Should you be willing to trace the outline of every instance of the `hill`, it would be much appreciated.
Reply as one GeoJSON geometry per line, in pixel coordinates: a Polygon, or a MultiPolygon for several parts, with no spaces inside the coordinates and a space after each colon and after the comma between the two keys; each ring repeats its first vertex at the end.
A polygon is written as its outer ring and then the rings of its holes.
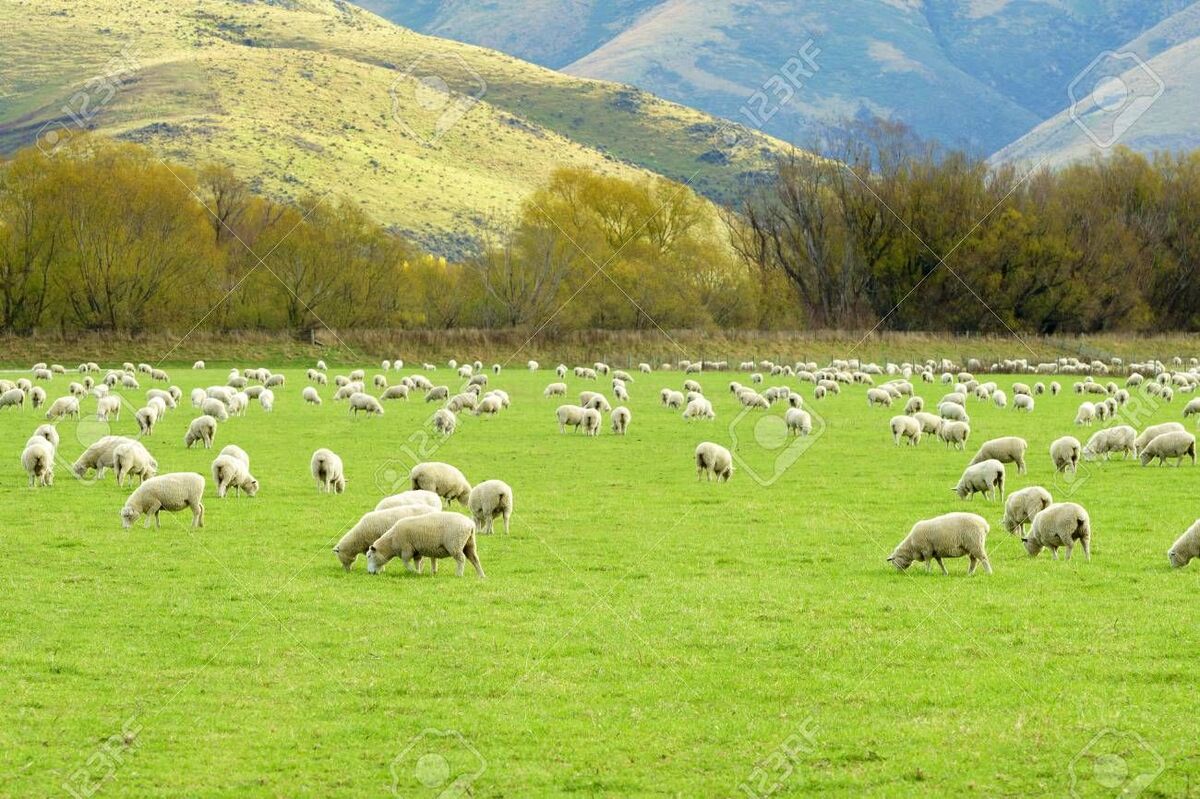
{"type": "Polygon", "coordinates": [[[717,119],[625,86],[560,74],[493,51],[414,33],[340,0],[157,3],[146,0],[34,0],[0,6],[6,41],[0,60],[0,153],[82,127],[147,145],[163,155],[187,163],[214,161],[230,164],[270,197],[295,198],[332,192],[357,199],[373,218],[402,230],[434,250],[454,254],[471,246],[471,237],[508,214],[558,166],[579,166],[622,176],[655,173],[685,181],[711,197],[725,197],[765,167],[764,155],[779,151],[783,144],[745,131],[734,139],[717,119]]]}

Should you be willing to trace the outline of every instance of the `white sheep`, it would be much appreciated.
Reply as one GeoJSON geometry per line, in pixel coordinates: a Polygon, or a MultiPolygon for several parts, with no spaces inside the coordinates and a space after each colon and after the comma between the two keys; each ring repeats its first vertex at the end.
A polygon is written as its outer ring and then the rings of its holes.
{"type": "MultiPolygon", "coordinates": [[[[218,399],[210,397],[203,401],[200,408],[201,413],[210,417],[219,422],[228,421],[229,417],[227,404],[218,399]]],[[[232,395],[230,398],[232,402],[232,395]]]]}
{"type": "Polygon", "coordinates": [[[550,384],[544,389],[543,396],[547,398],[554,396],[565,396],[567,391],[567,384],[560,382],[550,384]]]}
{"type": "Polygon", "coordinates": [[[86,448],[72,466],[72,473],[79,478],[84,478],[90,469],[95,469],[97,479],[103,478],[106,469],[115,468],[114,455],[115,449],[125,443],[130,443],[136,440],[127,437],[110,435],[102,437],[86,448]]]}
{"type": "Polygon", "coordinates": [[[356,418],[359,412],[365,412],[368,416],[372,415],[376,415],[380,416],[384,415],[384,410],[378,400],[374,397],[366,393],[358,392],[349,397],[349,408],[352,415],[356,418]]]}
{"type": "Polygon", "coordinates": [[[55,447],[45,438],[35,435],[26,445],[21,456],[21,462],[28,476],[29,487],[46,486],[51,486],[53,482],[55,459],[55,447]]]}
{"type": "Polygon", "coordinates": [[[1097,417],[1097,412],[1096,405],[1090,402],[1083,402],[1079,407],[1073,423],[1078,425],[1091,426],[1097,417]]]}
{"type": "Polygon", "coordinates": [[[1079,541],[1084,551],[1086,560],[1090,561],[1090,548],[1091,534],[1090,519],[1086,510],[1076,503],[1065,502],[1053,504],[1035,515],[1032,521],[1028,536],[1022,539],[1028,554],[1034,558],[1044,548],[1049,548],[1054,559],[1058,560],[1058,547],[1066,547],[1065,559],[1070,560],[1075,540],[1079,541]]]}
{"type": "Polygon", "coordinates": [[[1052,442],[1049,449],[1049,453],[1056,472],[1076,472],[1082,451],[1082,446],[1077,439],[1071,436],[1063,436],[1052,442]]]}
{"type": "Polygon", "coordinates": [[[921,424],[913,417],[906,415],[893,416],[890,422],[890,429],[896,446],[900,445],[902,439],[906,439],[909,444],[913,446],[919,445],[922,435],[921,424]]]}
{"type": "Polygon", "coordinates": [[[446,408],[440,408],[434,414],[432,418],[432,425],[434,429],[445,437],[452,435],[455,431],[457,426],[457,416],[450,410],[446,408]]]}
{"type": "Polygon", "coordinates": [[[190,449],[193,443],[201,442],[206,449],[211,448],[214,442],[217,429],[217,420],[210,415],[202,415],[192,420],[185,435],[184,441],[185,447],[190,449]]]}
{"type": "Polygon", "coordinates": [[[1083,456],[1088,460],[1092,460],[1101,455],[1108,461],[1110,454],[1120,452],[1124,457],[1137,456],[1135,442],[1137,434],[1135,429],[1128,425],[1121,425],[1097,431],[1090,437],[1082,452],[1083,456]]]}
{"type": "Polygon", "coordinates": [[[123,486],[126,477],[137,475],[141,484],[148,479],[157,475],[158,463],[140,441],[127,441],[114,448],[112,456],[117,485],[123,486]]]}
{"type": "Polygon", "coordinates": [[[727,448],[712,442],[704,442],[697,446],[694,456],[698,479],[704,478],[709,481],[715,478],[718,482],[727,481],[731,478],[734,470],[731,452],[727,448]]]}
{"type": "Polygon", "coordinates": [[[1024,535],[1025,527],[1037,514],[1053,503],[1052,497],[1049,491],[1039,486],[1030,486],[1012,493],[1007,499],[1002,523],[1005,529],[1011,534],[1024,535]]]}
{"type": "Polygon", "coordinates": [[[478,532],[489,534],[493,533],[494,518],[500,515],[503,519],[505,535],[510,532],[510,518],[513,512],[513,492],[508,484],[500,480],[493,479],[482,482],[472,488],[468,498],[467,505],[472,514],[478,532]]]}
{"type": "Polygon", "coordinates": [[[502,408],[502,399],[498,396],[490,394],[480,399],[473,412],[475,416],[479,416],[483,415],[490,416],[494,416],[498,414],[502,408]]]}
{"type": "Polygon", "coordinates": [[[921,426],[923,434],[929,434],[938,435],[945,421],[939,416],[927,412],[919,411],[910,414],[921,426]]]}
{"type": "Polygon", "coordinates": [[[573,427],[577,433],[584,422],[584,413],[585,409],[576,405],[561,405],[556,410],[556,416],[559,425],[560,433],[565,433],[567,426],[573,427]]]}
{"type": "Polygon", "coordinates": [[[397,494],[391,495],[380,500],[374,510],[383,510],[404,505],[421,505],[436,510],[441,510],[443,505],[441,497],[433,491],[421,490],[406,490],[397,494]]]}
{"type": "Polygon", "coordinates": [[[258,395],[260,406],[264,412],[272,412],[273,410],[275,395],[269,388],[264,388],[258,395]]]}
{"type": "Polygon", "coordinates": [[[807,436],[811,434],[813,428],[811,415],[808,412],[798,408],[789,408],[785,413],[784,419],[788,432],[795,436],[807,436]]]}
{"type": "Polygon", "coordinates": [[[412,489],[432,491],[449,502],[456,501],[466,506],[472,486],[461,471],[452,465],[441,462],[423,462],[413,467],[409,475],[412,489]]]}
{"type": "Polygon", "coordinates": [[[401,383],[387,387],[381,396],[381,400],[409,399],[410,389],[408,385],[401,383]]]}
{"type": "Polygon", "coordinates": [[[1151,440],[1159,435],[1169,432],[1185,432],[1185,427],[1181,424],[1177,422],[1166,422],[1147,427],[1143,432],[1136,437],[1134,444],[1135,449],[1139,454],[1151,440]]]}
{"type": "Polygon", "coordinates": [[[449,399],[449,388],[446,386],[437,386],[428,390],[425,396],[425,402],[443,401],[449,399]]]}
{"type": "Polygon", "coordinates": [[[1018,472],[1022,474],[1026,472],[1025,454],[1028,446],[1027,442],[1021,437],[1009,436],[990,440],[983,443],[969,465],[973,465],[992,458],[1003,463],[1012,463],[1016,465],[1018,472]]]}
{"type": "Polygon", "coordinates": [[[120,512],[123,527],[128,528],[142,515],[146,516],[145,526],[149,527],[152,516],[156,527],[160,527],[159,513],[163,510],[175,512],[190,508],[193,514],[192,527],[203,527],[204,509],[202,498],[205,486],[204,476],[194,473],[172,473],[151,478],[143,482],[131,495],[120,512]]]}
{"type": "Polygon", "coordinates": [[[99,398],[97,402],[96,413],[98,421],[108,421],[110,417],[114,420],[119,420],[120,412],[123,404],[121,398],[115,395],[107,395],[99,398]]]}
{"type": "Polygon", "coordinates": [[[698,419],[703,419],[710,420],[715,419],[715,413],[710,401],[702,397],[698,397],[686,403],[687,405],[682,415],[685,420],[698,419]]]}
{"type": "Polygon", "coordinates": [[[249,496],[254,497],[259,489],[259,483],[249,471],[248,458],[244,459],[231,452],[226,452],[231,448],[227,447],[212,463],[212,476],[217,489],[217,498],[224,498],[231,487],[240,495],[243,491],[249,496]]]}
{"type": "Polygon", "coordinates": [[[594,436],[598,435],[600,428],[602,419],[601,412],[594,408],[584,408],[582,416],[582,428],[585,436],[594,436]]]}
{"type": "Polygon", "coordinates": [[[363,515],[354,526],[350,528],[334,547],[333,552],[345,570],[349,571],[358,556],[366,554],[372,544],[379,539],[398,521],[412,517],[441,511],[441,502],[438,498],[436,508],[424,504],[408,505],[398,505],[372,511],[363,515]]]}
{"type": "Polygon", "coordinates": [[[346,486],[346,480],[342,459],[330,450],[326,448],[319,448],[314,452],[310,461],[310,471],[320,493],[344,493],[346,486]]]}
{"type": "Polygon", "coordinates": [[[1015,395],[1013,399],[1013,409],[1017,411],[1033,412],[1035,407],[1034,399],[1029,395],[1015,395]]]}
{"type": "Polygon", "coordinates": [[[989,459],[968,466],[964,471],[957,485],[952,489],[960,499],[973,499],[975,494],[982,493],[989,500],[995,499],[998,491],[999,499],[1004,500],[1005,467],[999,460],[989,459]]]}
{"type": "Polygon", "coordinates": [[[55,426],[48,424],[42,424],[34,431],[33,436],[43,438],[49,442],[56,450],[60,444],[60,436],[55,426]]]}
{"type": "Polygon", "coordinates": [[[197,370],[202,370],[206,368],[204,360],[198,360],[194,362],[192,369],[197,370]]]}
{"type": "Polygon", "coordinates": [[[620,406],[613,410],[610,418],[613,432],[618,435],[625,435],[631,420],[631,413],[629,409],[623,406],[620,406]]]}
{"type": "Polygon", "coordinates": [[[1193,559],[1200,556],[1200,520],[1197,520],[1174,542],[1167,554],[1171,567],[1178,568],[1185,566],[1193,559]]]}
{"type": "Polygon", "coordinates": [[[308,404],[316,405],[318,406],[322,404],[322,400],[319,394],[315,388],[309,385],[302,390],[302,399],[308,404]]]}
{"type": "Polygon", "coordinates": [[[1165,465],[1168,458],[1176,458],[1175,466],[1180,466],[1184,457],[1190,457],[1192,465],[1196,465],[1196,445],[1195,436],[1185,431],[1165,432],[1154,438],[1144,447],[1139,450],[1139,458],[1142,466],[1148,465],[1157,457],[1160,466],[1165,465]]]}
{"type": "Polygon", "coordinates": [[[942,402],[938,407],[938,414],[945,420],[969,423],[969,417],[964,407],[960,404],[952,402],[942,402]]]}
{"type": "Polygon", "coordinates": [[[71,396],[64,396],[55,400],[49,407],[45,415],[46,419],[51,421],[66,417],[71,417],[78,418],[80,413],[79,403],[78,398],[71,396]]]}
{"type": "Polygon", "coordinates": [[[949,420],[943,420],[937,433],[938,437],[946,443],[947,447],[951,446],[960,451],[964,451],[971,432],[970,425],[964,422],[949,420]]]}
{"type": "Polygon", "coordinates": [[[887,559],[898,571],[905,571],[914,561],[926,563],[926,572],[930,571],[935,560],[944,574],[948,574],[942,558],[969,556],[968,575],[974,574],[978,564],[982,563],[986,573],[991,574],[992,570],[986,551],[986,537],[990,529],[986,519],[973,513],[954,512],[917,522],[887,559]]]}
{"type": "Polygon", "coordinates": [[[407,569],[419,574],[421,558],[431,559],[431,573],[436,575],[438,559],[452,557],[457,561],[457,576],[462,577],[466,561],[470,562],[481,579],[485,576],[476,551],[476,525],[472,519],[457,513],[435,512],[397,521],[384,535],[370,546],[367,553],[368,573],[378,574],[392,558],[399,556],[407,569]]]}

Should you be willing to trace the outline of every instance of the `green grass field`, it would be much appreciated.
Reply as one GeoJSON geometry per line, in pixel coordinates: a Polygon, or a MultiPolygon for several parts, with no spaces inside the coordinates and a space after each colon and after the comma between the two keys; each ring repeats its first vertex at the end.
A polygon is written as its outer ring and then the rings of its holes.
{"type": "MultiPolygon", "coordinates": [[[[726,387],[734,372],[700,376],[719,418],[691,424],[658,405],[658,391],[683,383],[679,371],[634,376],[630,435],[560,435],[543,389],[554,374],[508,370],[491,382],[512,394],[512,409],[493,420],[462,417],[458,434],[441,444],[424,437],[431,404],[391,402],[383,418],[351,420],[343,403],[303,406],[304,369],[290,369],[272,415],[258,408],[221,426],[215,447],[235,442],[248,451],[262,489],[256,498],[218,500],[209,487],[205,528],[190,529],[190,514],[163,514],[162,529],[121,529],[118,513],[130,489],[74,480],[62,465],[53,488],[30,490],[17,456],[42,415],[30,409],[0,413],[0,536],[5,554],[0,587],[0,796],[465,796],[1053,796],[1115,796],[1125,787],[1149,796],[1185,796],[1200,757],[1189,694],[1198,632],[1191,617],[1200,566],[1173,572],[1164,552],[1195,517],[1196,468],[1140,468],[1135,461],[1090,464],[1071,486],[1056,479],[1046,449],[1059,434],[1088,435],[1072,425],[1078,396],[1039,397],[1032,416],[971,401],[972,442],[964,454],[928,439],[917,448],[893,447],[886,423],[897,410],[867,409],[862,386],[813,404],[811,385],[798,388],[822,420],[814,438],[781,448],[762,412],[742,418],[726,387]],[[473,482],[501,477],[516,491],[513,532],[479,539],[486,580],[455,576],[448,560],[436,577],[408,575],[397,560],[380,576],[342,571],[329,548],[345,530],[399,484],[415,456],[457,464],[473,482]],[[1091,511],[1093,562],[1032,559],[1000,527],[1001,503],[957,501],[949,490],[980,441],[1009,433],[1029,439],[1030,473],[1009,472],[1009,490],[1037,483],[1091,511]],[[896,573],[884,560],[915,520],[965,508],[988,517],[993,575],[966,576],[966,559],[946,561],[952,574],[896,573]],[[691,451],[702,440],[734,444],[740,467],[729,485],[697,483],[691,451]],[[308,471],[311,452],[325,445],[342,455],[350,482],[343,496],[318,495],[308,471]]],[[[215,450],[184,450],[188,389],[225,382],[227,363],[205,371],[170,370],[186,398],[147,442],[164,472],[208,472],[215,450]]],[[[75,421],[65,421],[60,455],[69,465],[82,449],[75,421]]],[[[1184,398],[1133,423],[1179,419],[1184,398]]],[[[132,436],[136,424],[127,410],[112,430],[132,436]]],[[[48,385],[51,399],[65,393],[70,374],[48,385]]],[[[946,387],[917,385],[934,405],[946,387]]],[[[598,386],[568,377],[571,394],[598,386]]],[[[433,380],[455,383],[443,366],[433,380]]],[[[84,439],[100,431],[80,421],[84,439]]]]}

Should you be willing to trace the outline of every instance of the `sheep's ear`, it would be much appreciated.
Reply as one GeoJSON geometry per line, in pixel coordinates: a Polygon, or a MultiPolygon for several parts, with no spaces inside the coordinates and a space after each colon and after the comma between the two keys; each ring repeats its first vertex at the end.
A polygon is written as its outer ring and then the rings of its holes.
{"type": "Polygon", "coordinates": [[[1022,543],[1027,543],[1028,539],[1027,537],[1024,537],[1021,539],[1022,543]]]}
{"type": "Polygon", "coordinates": [[[894,556],[888,556],[886,559],[886,561],[890,562],[894,561],[894,556]]]}

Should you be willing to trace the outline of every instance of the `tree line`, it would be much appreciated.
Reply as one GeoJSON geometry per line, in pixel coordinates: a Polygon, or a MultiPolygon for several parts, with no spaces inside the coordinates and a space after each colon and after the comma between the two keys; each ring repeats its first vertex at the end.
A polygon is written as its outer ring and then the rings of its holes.
{"type": "Polygon", "coordinates": [[[1102,160],[1028,174],[914,139],[902,126],[875,123],[845,130],[818,150],[784,157],[736,205],[719,211],[684,185],[656,176],[630,180],[568,167],[557,171],[508,219],[492,219],[475,255],[455,261],[437,257],[367,217],[351,198],[307,196],[288,203],[264,197],[228,167],[212,164],[189,169],[135,145],[82,136],[51,155],[29,147],[0,162],[0,332],[19,333],[50,329],[137,332],[180,329],[241,330],[520,328],[560,330],[871,328],[898,330],[1064,332],[1194,330],[1200,323],[1200,153],[1144,157],[1121,150],[1102,160]]]}

